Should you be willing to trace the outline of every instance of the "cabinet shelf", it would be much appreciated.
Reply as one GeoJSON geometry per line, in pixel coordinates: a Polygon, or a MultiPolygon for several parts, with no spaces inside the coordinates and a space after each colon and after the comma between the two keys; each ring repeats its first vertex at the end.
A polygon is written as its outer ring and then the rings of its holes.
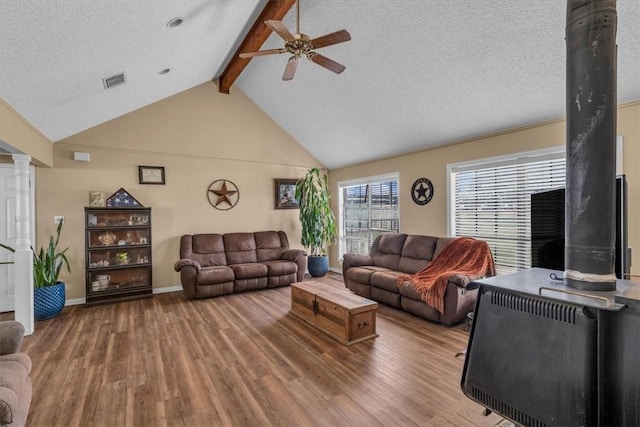
{"type": "Polygon", "coordinates": [[[148,297],[152,297],[152,279],[151,208],[85,208],[86,305],[90,305],[148,297]]]}

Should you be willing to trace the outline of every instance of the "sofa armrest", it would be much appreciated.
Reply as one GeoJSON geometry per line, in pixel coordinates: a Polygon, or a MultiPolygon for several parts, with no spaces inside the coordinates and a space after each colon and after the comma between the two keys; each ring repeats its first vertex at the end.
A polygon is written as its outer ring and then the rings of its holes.
{"type": "Polygon", "coordinates": [[[25,330],[23,325],[19,322],[15,321],[4,321],[0,323],[0,355],[10,354],[19,352],[21,348],[25,330]]]}
{"type": "Polygon", "coordinates": [[[26,376],[31,373],[32,366],[32,362],[30,357],[26,353],[18,352],[14,353],[0,356],[0,364],[6,362],[14,362],[20,365],[24,368],[26,376]]]}
{"type": "Polygon", "coordinates": [[[0,386],[0,425],[4,426],[12,424],[15,420],[14,419],[14,415],[18,409],[18,397],[15,391],[9,388],[4,386],[0,386]]]}
{"type": "Polygon", "coordinates": [[[480,279],[485,276],[473,275],[468,275],[456,274],[449,277],[449,282],[456,285],[460,288],[466,289],[468,285],[472,282],[480,279]]]}
{"type": "Polygon", "coordinates": [[[342,264],[343,274],[346,278],[346,273],[349,268],[361,266],[374,265],[373,259],[369,255],[365,255],[349,253],[343,256],[343,262],[342,264]]]}
{"type": "Polygon", "coordinates": [[[298,249],[289,249],[282,253],[281,259],[297,263],[297,273],[296,279],[299,283],[304,279],[304,275],[306,270],[306,259],[307,255],[306,251],[298,249]]]}
{"type": "Polygon", "coordinates": [[[183,268],[187,266],[191,266],[195,268],[196,269],[196,273],[201,271],[201,266],[197,261],[190,259],[181,259],[174,264],[174,270],[178,272],[180,272],[183,268]]]}
{"type": "Polygon", "coordinates": [[[281,259],[293,262],[296,262],[299,256],[306,257],[307,253],[303,250],[299,249],[291,249],[284,251],[282,254],[281,259]]]}

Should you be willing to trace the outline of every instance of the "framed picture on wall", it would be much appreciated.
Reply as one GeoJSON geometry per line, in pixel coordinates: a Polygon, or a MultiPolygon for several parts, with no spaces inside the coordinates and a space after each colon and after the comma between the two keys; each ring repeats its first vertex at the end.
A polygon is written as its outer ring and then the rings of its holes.
{"type": "Polygon", "coordinates": [[[163,166],[138,166],[139,170],[139,184],[148,184],[165,185],[165,170],[163,166]]]}
{"type": "Polygon", "coordinates": [[[299,203],[295,196],[296,179],[275,179],[275,209],[299,209],[299,203]]]}

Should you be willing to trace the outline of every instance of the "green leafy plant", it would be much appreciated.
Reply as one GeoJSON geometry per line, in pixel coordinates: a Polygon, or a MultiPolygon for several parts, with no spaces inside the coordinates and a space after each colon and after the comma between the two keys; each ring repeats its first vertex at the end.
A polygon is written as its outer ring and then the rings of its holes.
{"type": "MultiPolygon", "coordinates": [[[[5,249],[13,253],[16,251],[14,249],[10,247],[0,243],[0,247],[5,249]]],[[[6,262],[0,262],[0,265],[11,264],[13,264],[13,261],[10,261],[6,262]]]]}
{"type": "Polygon", "coordinates": [[[330,244],[334,241],[337,234],[337,228],[335,218],[330,207],[330,196],[327,176],[321,173],[320,169],[313,168],[308,171],[306,175],[298,180],[296,184],[295,196],[299,203],[300,210],[299,215],[302,227],[302,238],[301,242],[304,247],[309,249],[312,256],[320,256],[324,254],[325,246],[330,244]]]}
{"type": "MultiPolygon", "coordinates": [[[[57,226],[55,239],[51,235],[47,248],[41,248],[37,253],[32,246],[33,256],[33,265],[34,287],[39,288],[56,285],[63,265],[66,266],[67,271],[70,272],[70,266],[66,254],[68,247],[59,252],[57,248],[63,223],[61,220],[57,226]]],[[[0,243],[0,247],[15,253],[15,249],[0,243]]]]}

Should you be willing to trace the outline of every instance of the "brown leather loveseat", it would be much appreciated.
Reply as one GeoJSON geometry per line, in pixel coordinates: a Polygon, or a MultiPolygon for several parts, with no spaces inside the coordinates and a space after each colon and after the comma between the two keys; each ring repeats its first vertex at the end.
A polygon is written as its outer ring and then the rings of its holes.
{"type": "Polygon", "coordinates": [[[252,233],[201,234],[182,235],[180,245],[180,260],[175,263],[174,269],[180,273],[183,290],[188,299],[212,297],[248,290],[271,288],[288,285],[303,279],[306,266],[306,252],[298,249],[290,249],[286,234],[282,231],[263,231],[252,233]]]}
{"type": "Polygon", "coordinates": [[[407,274],[414,274],[428,265],[454,238],[438,238],[438,237],[389,233],[380,235],[374,240],[369,255],[345,254],[343,260],[343,276],[346,287],[359,295],[394,307],[435,322],[451,325],[462,321],[468,313],[473,311],[477,297],[477,290],[467,290],[466,286],[471,281],[478,278],[459,275],[454,275],[449,278],[444,296],[444,312],[442,313],[425,303],[413,287],[409,285],[398,286],[398,277],[407,274]]]}

